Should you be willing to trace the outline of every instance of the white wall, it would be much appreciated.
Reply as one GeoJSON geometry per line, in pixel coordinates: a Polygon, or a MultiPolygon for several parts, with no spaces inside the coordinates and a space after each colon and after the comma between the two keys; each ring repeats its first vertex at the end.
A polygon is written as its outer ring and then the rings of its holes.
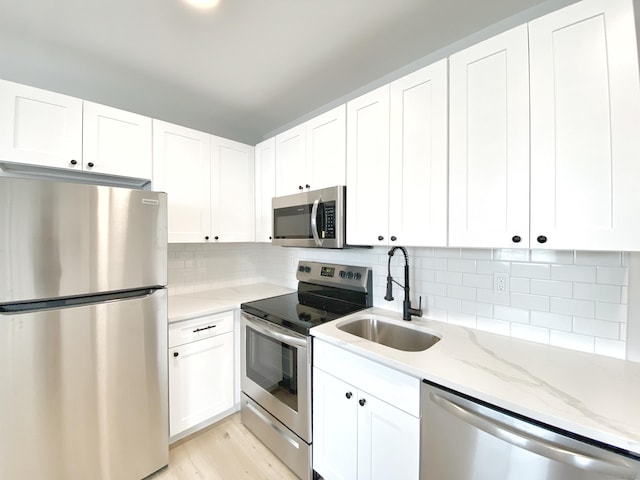
{"type": "MultiPolygon", "coordinates": [[[[425,316],[438,320],[562,347],[620,358],[635,348],[627,348],[627,307],[629,268],[629,255],[621,252],[601,252],[493,249],[409,248],[412,300],[415,306],[422,295],[425,316]],[[507,273],[509,293],[500,295],[493,290],[495,272],[507,273]]],[[[274,247],[267,244],[171,244],[169,250],[169,283],[172,294],[188,293],[233,284],[265,281],[296,288],[295,268],[299,259],[368,266],[372,268],[374,276],[374,305],[401,312],[402,289],[394,287],[395,302],[384,301],[388,255],[387,248],[328,250],[274,247]]],[[[397,252],[392,261],[392,276],[403,283],[403,256],[397,252]]]]}

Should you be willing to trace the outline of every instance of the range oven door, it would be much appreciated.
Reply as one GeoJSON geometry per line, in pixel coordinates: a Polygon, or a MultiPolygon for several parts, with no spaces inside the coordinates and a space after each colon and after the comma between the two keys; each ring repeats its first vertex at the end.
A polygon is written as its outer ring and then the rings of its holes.
{"type": "Polygon", "coordinates": [[[241,387],[243,392],[305,441],[311,443],[311,365],[310,338],[302,336],[243,312],[241,323],[241,387]]]}

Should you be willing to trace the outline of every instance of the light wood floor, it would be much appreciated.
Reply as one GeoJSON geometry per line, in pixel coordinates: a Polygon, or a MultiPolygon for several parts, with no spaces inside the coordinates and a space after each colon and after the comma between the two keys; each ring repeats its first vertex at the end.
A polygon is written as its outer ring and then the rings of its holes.
{"type": "Polygon", "coordinates": [[[294,480],[298,478],[289,470],[251,433],[240,423],[240,414],[237,413],[173,445],[169,453],[169,466],[147,479],[149,480],[264,480],[294,480]]]}

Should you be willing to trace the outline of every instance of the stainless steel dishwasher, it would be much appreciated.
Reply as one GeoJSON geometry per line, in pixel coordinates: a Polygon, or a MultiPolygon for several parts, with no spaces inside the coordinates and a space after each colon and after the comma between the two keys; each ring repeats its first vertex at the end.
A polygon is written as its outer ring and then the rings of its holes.
{"type": "Polygon", "coordinates": [[[421,459],[421,480],[567,480],[640,479],[640,459],[626,452],[549,427],[423,380],[422,387],[421,459]]]}

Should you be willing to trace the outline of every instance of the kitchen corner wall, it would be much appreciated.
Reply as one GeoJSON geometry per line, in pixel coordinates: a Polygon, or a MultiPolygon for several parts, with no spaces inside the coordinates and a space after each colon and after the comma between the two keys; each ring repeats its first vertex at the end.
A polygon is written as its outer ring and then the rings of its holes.
{"type": "MultiPolygon", "coordinates": [[[[627,307],[629,268],[628,254],[623,252],[601,252],[495,249],[409,248],[411,295],[414,306],[422,298],[424,315],[436,320],[557,346],[624,359],[627,351],[627,307]],[[495,290],[497,280],[504,281],[505,292],[495,290]]],[[[394,302],[384,301],[387,270],[388,248],[329,250],[274,247],[267,244],[170,244],[169,249],[169,284],[171,294],[181,294],[262,280],[296,289],[295,268],[299,260],[311,260],[372,267],[374,277],[374,306],[401,312],[403,289],[394,284],[394,302]]],[[[393,278],[402,283],[404,261],[401,252],[397,252],[391,261],[393,278]]]]}

